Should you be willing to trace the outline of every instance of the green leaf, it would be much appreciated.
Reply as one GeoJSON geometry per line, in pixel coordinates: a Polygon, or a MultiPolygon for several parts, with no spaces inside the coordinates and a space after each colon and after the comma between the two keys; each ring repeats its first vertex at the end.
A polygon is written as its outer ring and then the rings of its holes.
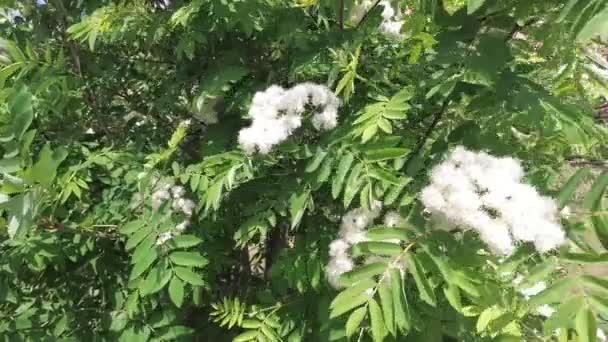
{"type": "Polygon", "coordinates": [[[374,342],[380,342],[384,340],[388,333],[382,316],[382,312],[377,302],[373,299],[369,299],[368,305],[370,316],[370,321],[371,325],[372,335],[374,342]]]}
{"type": "Polygon", "coordinates": [[[467,12],[469,15],[477,11],[485,2],[485,0],[467,0],[467,12]]]}
{"type": "Polygon", "coordinates": [[[363,132],[362,137],[362,143],[365,143],[375,136],[378,130],[378,125],[374,123],[373,123],[368,126],[367,126],[363,132]]]}
{"type": "Polygon", "coordinates": [[[400,184],[400,179],[396,176],[389,172],[381,168],[377,167],[372,167],[369,171],[369,176],[382,181],[396,185],[400,184]]]}
{"type": "Polygon", "coordinates": [[[480,333],[484,332],[488,327],[489,324],[504,314],[504,310],[497,306],[492,306],[482,311],[478,318],[476,325],[476,332],[480,333]]]}
{"type": "Polygon", "coordinates": [[[167,268],[157,265],[148,275],[145,280],[141,283],[140,288],[140,292],[142,296],[145,296],[153,294],[163,289],[167,284],[170,280],[172,276],[172,272],[167,268]]]}
{"type": "Polygon", "coordinates": [[[129,279],[132,280],[136,279],[141,276],[144,272],[148,270],[157,259],[158,257],[158,253],[156,249],[149,249],[148,251],[142,258],[139,262],[135,264],[130,275],[129,279]]]}
{"type": "Polygon", "coordinates": [[[240,334],[233,339],[233,342],[241,342],[250,341],[254,339],[258,336],[258,334],[257,330],[249,330],[251,331],[247,331],[240,334]]]}
{"type": "Polygon", "coordinates": [[[21,88],[9,98],[9,110],[12,116],[12,132],[18,140],[21,140],[22,136],[32,123],[34,115],[32,105],[32,97],[28,90],[25,87],[21,88]]]}
{"type": "Polygon", "coordinates": [[[554,257],[549,257],[548,259],[530,269],[528,274],[518,287],[521,289],[524,288],[528,288],[547,278],[550,274],[556,270],[558,265],[557,259],[554,257]]]}
{"type": "Polygon", "coordinates": [[[309,173],[313,172],[318,169],[325,157],[327,156],[328,152],[323,150],[319,147],[316,152],[314,157],[307,165],[305,169],[305,172],[309,173]]]}
{"type": "Polygon", "coordinates": [[[604,172],[596,179],[592,186],[590,190],[583,201],[582,208],[592,212],[593,211],[597,210],[598,207],[601,201],[600,201],[604,192],[608,186],[608,172],[604,172]]]}
{"type": "Polygon", "coordinates": [[[388,120],[384,118],[380,118],[377,122],[379,128],[384,132],[388,134],[390,134],[393,132],[392,125],[389,120],[388,120]]]}
{"type": "Polygon", "coordinates": [[[168,248],[173,249],[183,249],[193,247],[199,245],[202,241],[201,239],[195,236],[191,235],[181,235],[173,237],[171,240],[170,239],[167,243],[168,248]]]}
{"type": "Polygon", "coordinates": [[[597,342],[597,324],[595,316],[587,307],[583,307],[576,315],[575,324],[576,331],[578,335],[578,341],[583,342],[597,342]]]}
{"type": "Polygon", "coordinates": [[[370,240],[380,241],[390,239],[398,239],[402,241],[408,241],[409,239],[408,233],[405,229],[401,228],[380,227],[382,228],[374,228],[367,231],[366,235],[370,240]]]}
{"type": "Polygon", "coordinates": [[[392,293],[388,283],[383,282],[378,285],[378,291],[383,315],[385,324],[387,329],[391,335],[396,336],[396,332],[394,311],[394,307],[392,293]]]}
{"type": "Polygon", "coordinates": [[[128,251],[134,248],[142,242],[151,232],[152,228],[149,226],[144,226],[137,231],[128,239],[126,244],[125,247],[128,251]]]}
{"type": "Polygon", "coordinates": [[[573,176],[572,175],[566,183],[562,188],[557,198],[558,208],[561,209],[570,202],[571,197],[578,187],[580,183],[586,179],[591,173],[591,168],[583,168],[578,170],[573,176]]]}
{"type": "Polygon", "coordinates": [[[289,200],[290,202],[291,226],[291,228],[295,228],[301,221],[305,212],[306,208],[310,195],[309,190],[305,190],[300,193],[293,193],[289,200]]]}
{"type": "Polygon", "coordinates": [[[367,307],[362,307],[353,311],[349,317],[346,323],[346,334],[349,338],[350,337],[357,331],[366,315],[367,311],[367,307]]]}
{"type": "Polygon", "coordinates": [[[365,152],[365,158],[370,161],[378,161],[390,159],[394,159],[405,155],[411,150],[404,148],[382,148],[384,149],[373,150],[365,152]]]}
{"type": "Polygon", "coordinates": [[[203,286],[205,283],[201,277],[198,274],[187,268],[181,267],[175,267],[174,270],[175,274],[181,279],[193,285],[198,286],[203,286]]]}
{"type": "Polygon", "coordinates": [[[542,304],[549,304],[553,303],[560,302],[565,298],[569,292],[576,283],[573,278],[562,278],[540,293],[530,298],[529,303],[530,307],[536,307],[542,304]]]}
{"type": "Polygon", "coordinates": [[[392,256],[397,256],[401,254],[403,250],[400,245],[390,242],[372,241],[358,242],[352,249],[352,256],[357,257],[363,255],[369,255],[392,256]]]}
{"type": "Polygon", "coordinates": [[[344,199],[343,204],[346,209],[350,204],[362,183],[360,177],[363,165],[359,163],[354,166],[347,179],[344,192],[344,199]]]}
{"type": "MultiPolygon", "coordinates": [[[[32,191],[27,193],[19,195],[13,197],[5,204],[9,211],[7,230],[8,234],[11,239],[18,239],[24,236],[29,230],[33,224],[35,212],[35,201],[36,199],[32,191]]],[[[4,181],[6,182],[8,176],[4,174],[5,178],[4,181]]]]}
{"type": "Polygon", "coordinates": [[[201,268],[205,266],[209,263],[208,259],[204,257],[198,252],[187,252],[177,251],[171,253],[169,257],[172,262],[178,265],[183,266],[188,266],[197,267],[201,268]]]}
{"type": "Polygon", "coordinates": [[[47,143],[40,152],[38,161],[34,165],[32,169],[32,174],[33,180],[43,185],[48,186],[52,183],[56,176],[58,166],[63,162],[67,156],[67,151],[63,148],[59,148],[55,151],[52,151],[49,144],[47,143]]]}
{"type": "Polygon", "coordinates": [[[144,226],[144,221],[142,220],[135,220],[127,223],[119,229],[119,233],[126,235],[130,235],[134,233],[144,226]]]}
{"type": "Polygon", "coordinates": [[[580,296],[577,296],[570,298],[557,307],[556,311],[553,313],[549,319],[545,321],[543,327],[545,335],[549,335],[553,333],[557,328],[563,327],[567,327],[572,321],[584,305],[584,299],[580,296]]]}
{"type": "Polygon", "coordinates": [[[453,308],[460,312],[462,309],[462,300],[459,288],[457,286],[450,284],[448,284],[443,288],[445,296],[448,301],[453,308]]]}
{"type": "Polygon", "coordinates": [[[418,260],[413,254],[409,254],[407,259],[408,263],[408,266],[407,270],[411,273],[414,278],[417,287],[420,293],[420,298],[424,301],[433,306],[437,305],[436,304],[436,297],[432,287],[424,273],[424,270],[421,264],[418,260]]]}
{"type": "Polygon", "coordinates": [[[171,300],[177,307],[181,307],[183,303],[184,297],[184,285],[182,281],[178,278],[177,277],[173,277],[170,282],[169,285],[168,290],[169,296],[171,300]]]}
{"type": "Polygon", "coordinates": [[[342,305],[349,302],[354,298],[361,295],[364,292],[374,287],[377,283],[372,279],[364,279],[351,287],[347,288],[338,294],[333,300],[330,305],[330,308],[334,308],[342,305]]]}
{"type": "Polygon", "coordinates": [[[585,43],[596,38],[598,38],[605,41],[608,40],[608,8],[605,8],[604,10],[595,15],[592,19],[588,21],[585,25],[579,32],[576,39],[580,42],[585,43]]]}
{"type": "Polygon", "coordinates": [[[332,185],[332,198],[337,199],[342,189],[345,177],[351,166],[354,160],[354,155],[350,153],[345,153],[341,158],[338,167],[337,171],[333,178],[332,185]]]}
{"type": "Polygon", "coordinates": [[[402,281],[402,275],[400,270],[395,268],[389,269],[391,288],[393,306],[394,304],[395,322],[396,328],[403,332],[409,331],[410,327],[410,316],[402,281]]]}
{"type": "Polygon", "coordinates": [[[347,301],[341,301],[336,305],[331,308],[330,318],[338,317],[345,313],[350,311],[366,303],[369,298],[369,296],[365,294],[360,294],[354,297],[351,297],[351,300],[347,301]]]}
{"type": "Polygon", "coordinates": [[[20,160],[19,158],[9,158],[5,159],[0,159],[0,173],[5,174],[15,173],[21,169],[20,160]]]}
{"type": "Polygon", "coordinates": [[[373,263],[367,264],[355,270],[344,273],[341,277],[341,281],[342,285],[346,286],[350,286],[358,282],[363,280],[380,274],[384,272],[388,265],[384,262],[379,261],[373,263]]]}

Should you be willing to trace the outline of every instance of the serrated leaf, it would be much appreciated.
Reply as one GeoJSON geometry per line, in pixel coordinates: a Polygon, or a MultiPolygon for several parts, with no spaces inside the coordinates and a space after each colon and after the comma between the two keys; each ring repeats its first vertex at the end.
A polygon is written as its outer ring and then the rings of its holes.
{"type": "Polygon", "coordinates": [[[391,335],[396,336],[396,332],[394,311],[394,306],[393,301],[392,292],[388,284],[383,282],[378,285],[378,292],[380,299],[381,307],[384,319],[385,325],[388,331],[391,335]]]}
{"type": "Polygon", "coordinates": [[[427,303],[432,306],[436,306],[436,297],[432,287],[424,273],[424,270],[421,264],[416,257],[412,254],[410,254],[407,259],[408,263],[407,271],[411,273],[414,278],[415,282],[420,294],[420,298],[427,303]]]}
{"type": "Polygon", "coordinates": [[[572,321],[583,306],[584,302],[583,297],[577,296],[568,299],[557,307],[556,311],[553,313],[549,319],[545,321],[543,327],[545,335],[549,335],[553,333],[557,328],[563,327],[567,327],[572,321]]]}
{"type": "Polygon", "coordinates": [[[557,198],[558,208],[561,209],[568,204],[572,196],[578,187],[580,183],[586,179],[591,173],[591,168],[582,168],[577,171],[574,175],[570,177],[566,183],[562,188],[557,198]]]}
{"type": "Polygon", "coordinates": [[[350,204],[362,183],[360,178],[362,169],[362,164],[359,163],[354,166],[347,179],[344,192],[343,204],[346,209],[350,204]]]}
{"type": "Polygon", "coordinates": [[[321,149],[322,148],[317,148],[317,150],[313,159],[306,165],[305,172],[309,173],[313,172],[318,169],[325,157],[327,156],[328,152],[321,149]]]}
{"type": "Polygon", "coordinates": [[[374,123],[373,123],[367,127],[363,132],[361,139],[362,139],[362,143],[365,143],[375,136],[378,130],[378,125],[374,123]]]}
{"type": "Polygon", "coordinates": [[[158,253],[156,249],[150,249],[147,253],[143,255],[141,260],[135,264],[130,275],[129,279],[132,280],[136,279],[149,269],[152,264],[156,261],[158,257],[158,253]]]}
{"type": "Polygon", "coordinates": [[[549,304],[559,302],[563,300],[572,288],[576,283],[573,278],[562,278],[540,293],[530,298],[529,303],[530,307],[536,307],[542,304],[549,304]]]}
{"type": "Polygon", "coordinates": [[[183,249],[193,247],[201,243],[202,241],[201,239],[195,236],[191,235],[180,235],[174,237],[165,244],[171,249],[183,249]]]}
{"type": "Polygon", "coordinates": [[[377,123],[378,127],[384,132],[388,134],[391,134],[393,130],[392,127],[392,125],[389,120],[385,119],[386,118],[382,118],[377,121],[377,123]]]}
{"type": "Polygon", "coordinates": [[[497,306],[492,306],[482,311],[478,318],[476,325],[476,332],[480,333],[484,332],[488,327],[489,324],[504,314],[504,310],[497,306]]]}
{"type": "Polygon", "coordinates": [[[364,241],[356,244],[352,249],[352,256],[357,257],[363,255],[369,255],[392,256],[397,256],[402,253],[402,249],[400,245],[395,243],[390,242],[372,241],[364,241]]]}
{"type": "Polygon", "coordinates": [[[61,147],[55,150],[56,151],[51,150],[50,145],[47,143],[43,148],[38,157],[38,161],[33,166],[31,171],[33,180],[48,187],[56,177],[58,166],[64,161],[67,156],[67,150],[61,147]]]}
{"type": "Polygon", "coordinates": [[[377,241],[381,241],[389,239],[398,239],[402,241],[408,241],[410,237],[408,236],[408,232],[402,228],[381,227],[379,228],[374,228],[367,231],[366,235],[369,239],[377,241]]]}
{"type": "Polygon", "coordinates": [[[332,198],[337,199],[342,189],[346,175],[350,168],[354,160],[354,155],[347,152],[341,157],[339,162],[337,171],[333,178],[332,185],[332,198]]]}
{"type": "Polygon", "coordinates": [[[358,269],[344,273],[341,277],[341,284],[345,286],[350,286],[358,282],[363,280],[380,274],[384,272],[388,266],[385,262],[376,262],[372,263],[359,267],[358,269]]]}
{"type": "Polygon", "coordinates": [[[169,259],[174,263],[181,266],[188,266],[197,267],[201,268],[207,265],[209,261],[198,252],[187,252],[177,251],[170,254],[169,259]]]}
{"type": "Polygon", "coordinates": [[[168,290],[169,296],[171,300],[177,307],[181,307],[183,303],[184,295],[184,285],[182,281],[178,278],[177,277],[173,277],[170,282],[169,285],[168,290]]]}
{"type": "Polygon", "coordinates": [[[178,277],[186,282],[196,286],[203,286],[205,283],[202,278],[198,274],[187,268],[183,267],[175,267],[174,270],[175,273],[178,277]]]}
{"type": "Polygon", "coordinates": [[[140,243],[150,234],[151,234],[151,230],[150,226],[143,226],[145,227],[141,228],[137,231],[128,239],[126,244],[125,247],[128,251],[136,247],[140,243]]]}
{"type": "Polygon", "coordinates": [[[258,336],[258,334],[257,330],[251,330],[242,333],[235,337],[234,336],[233,342],[243,342],[250,341],[254,339],[258,336]]]}
{"type": "Polygon", "coordinates": [[[587,210],[591,212],[596,211],[600,203],[600,201],[604,192],[608,186],[608,172],[604,172],[598,177],[592,185],[591,189],[585,197],[584,202],[583,200],[582,208],[587,210]]]}
{"type": "Polygon", "coordinates": [[[131,235],[144,226],[144,221],[140,220],[136,220],[129,222],[120,228],[119,231],[122,234],[127,235],[131,235]]]}
{"type": "Polygon", "coordinates": [[[402,332],[407,332],[410,328],[410,317],[409,310],[406,299],[406,295],[404,291],[402,279],[402,275],[400,270],[396,268],[393,268],[389,270],[392,297],[392,301],[394,306],[395,320],[395,325],[398,330],[402,332]]]}
{"type": "Polygon", "coordinates": [[[558,265],[556,257],[549,257],[548,259],[530,269],[528,274],[518,287],[521,288],[528,288],[547,278],[550,274],[556,270],[558,265]]]}
{"type": "Polygon", "coordinates": [[[9,110],[12,116],[11,120],[12,126],[12,132],[18,140],[20,140],[33,121],[34,115],[32,105],[32,97],[25,87],[22,87],[13,94],[9,99],[9,110]]]}
{"type": "Polygon", "coordinates": [[[598,38],[601,40],[605,40],[608,39],[608,8],[604,8],[601,12],[597,13],[592,19],[587,22],[579,32],[576,38],[578,42],[586,43],[593,39],[598,38]]]}
{"type": "Polygon", "coordinates": [[[369,171],[369,176],[379,180],[385,182],[396,185],[400,184],[400,179],[396,176],[389,172],[381,168],[377,167],[372,167],[369,171]]]}
{"type": "Polygon", "coordinates": [[[597,324],[595,316],[591,310],[586,307],[581,308],[576,315],[575,326],[578,337],[578,341],[583,342],[597,342],[597,324]]]}
{"type": "Polygon", "coordinates": [[[310,195],[309,190],[305,190],[300,193],[293,193],[289,200],[290,204],[291,226],[292,229],[298,225],[302,219],[305,212],[306,208],[310,195]]]}
{"type": "Polygon", "coordinates": [[[160,267],[158,265],[150,271],[146,278],[140,285],[140,292],[142,296],[145,296],[153,294],[163,289],[171,279],[172,275],[171,271],[169,269],[160,267]]]}
{"type": "Polygon", "coordinates": [[[374,150],[367,150],[364,155],[366,160],[373,161],[378,161],[397,158],[401,157],[405,155],[409,152],[409,149],[403,148],[397,148],[393,147],[391,148],[385,148],[374,150]]]}
{"type": "Polygon", "coordinates": [[[485,2],[485,0],[467,0],[467,12],[469,15],[477,11],[485,2]]]}
{"type": "Polygon", "coordinates": [[[339,293],[332,301],[329,308],[333,309],[339,306],[342,306],[347,303],[352,301],[352,299],[359,296],[364,292],[374,287],[377,283],[372,279],[363,279],[352,286],[347,288],[339,293]]]}
{"type": "Polygon", "coordinates": [[[370,320],[372,335],[374,342],[381,342],[386,337],[388,333],[385,324],[380,307],[374,299],[370,299],[368,303],[369,312],[370,316],[370,320]]]}
{"type": "Polygon", "coordinates": [[[353,311],[349,317],[346,323],[346,334],[349,338],[350,337],[357,331],[361,324],[367,313],[367,309],[366,307],[362,307],[353,311]]]}

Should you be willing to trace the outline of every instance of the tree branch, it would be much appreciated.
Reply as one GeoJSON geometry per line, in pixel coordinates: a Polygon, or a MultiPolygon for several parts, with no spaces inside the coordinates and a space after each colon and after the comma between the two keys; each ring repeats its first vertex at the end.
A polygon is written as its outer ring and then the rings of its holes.
{"type": "Polygon", "coordinates": [[[355,29],[359,29],[359,28],[368,17],[373,10],[378,6],[381,1],[382,0],[377,0],[374,4],[365,14],[362,18],[357,25],[355,29]]]}
{"type": "Polygon", "coordinates": [[[423,136],[418,143],[406,161],[404,165],[407,165],[418,155],[425,145],[433,131],[447,111],[447,107],[450,101],[448,96],[443,102],[441,108],[434,116],[433,120],[427,128],[423,136]]]}

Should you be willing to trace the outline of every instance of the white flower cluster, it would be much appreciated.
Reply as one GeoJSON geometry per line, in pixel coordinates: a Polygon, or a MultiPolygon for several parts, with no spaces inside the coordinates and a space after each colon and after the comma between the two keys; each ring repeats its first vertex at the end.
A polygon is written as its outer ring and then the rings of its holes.
{"type": "Polygon", "coordinates": [[[167,183],[162,183],[152,195],[152,206],[154,209],[158,209],[166,202],[170,200],[172,210],[183,213],[186,217],[186,219],[171,230],[161,233],[158,238],[156,244],[161,245],[165,243],[173,237],[182,234],[190,224],[190,218],[192,215],[196,205],[192,200],[184,198],[186,192],[184,187],[177,185],[173,186],[167,183]]]}
{"type": "MultiPolygon", "coordinates": [[[[352,270],[354,267],[354,262],[348,253],[351,246],[360,242],[367,241],[366,230],[380,214],[381,206],[379,202],[376,202],[371,210],[360,208],[352,210],[345,214],[342,218],[341,224],[337,239],[332,242],[329,246],[329,251],[330,259],[326,269],[328,282],[336,289],[340,288],[339,279],[342,274],[352,270]]],[[[384,218],[384,224],[393,227],[399,227],[403,226],[404,220],[397,212],[388,212],[384,218]]],[[[366,260],[369,262],[376,261],[381,258],[366,260]]],[[[399,242],[398,240],[391,242],[399,242]]]]}
{"type": "Polygon", "coordinates": [[[392,38],[397,39],[402,38],[401,27],[403,26],[404,22],[400,13],[396,11],[388,0],[383,0],[379,3],[384,7],[382,14],[383,21],[380,25],[380,30],[386,35],[392,38]]]}
{"type": "Polygon", "coordinates": [[[524,172],[519,162],[512,158],[496,158],[482,152],[477,153],[469,151],[462,147],[458,147],[451,154],[447,160],[434,168],[431,173],[431,184],[421,191],[421,200],[433,217],[446,229],[462,228],[475,230],[492,251],[497,254],[510,255],[514,250],[516,241],[533,242],[537,250],[542,253],[555,249],[565,242],[565,235],[558,221],[558,211],[555,202],[550,198],[542,196],[531,186],[521,182],[524,172]]]}
{"type": "Polygon", "coordinates": [[[242,129],[239,133],[238,141],[244,150],[250,154],[258,151],[262,154],[266,154],[276,145],[287,139],[294,131],[302,125],[302,116],[307,106],[311,105],[319,110],[312,118],[313,126],[317,129],[333,129],[337,124],[338,109],[340,102],[330,89],[325,86],[311,83],[303,83],[287,89],[274,85],[261,92],[255,93],[249,112],[252,122],[251,126],[242,129]]]}

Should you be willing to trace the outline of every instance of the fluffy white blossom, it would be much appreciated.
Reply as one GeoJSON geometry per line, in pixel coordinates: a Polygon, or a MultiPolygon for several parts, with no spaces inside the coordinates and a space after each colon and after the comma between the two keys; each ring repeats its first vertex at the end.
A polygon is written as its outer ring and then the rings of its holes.
{"type": "Polygon", "coordinates": [[[312,116],[312,124],[318,130],[322,129],[326,130],[334,128],[337,124],[338,109],[340,102],[330,89],[325,86],[311,83],[303,83],[287,89],[274,85],[261,92],[257,92],[254,96],[249,112],[252,122],[250,126],[242,129],[239,133],[238,142],[247,153],[253,153],[257,151],[262,154],[267,154],[276,145],[284,141],[298,128],[302,125],[302,116],[309,105],[314,107],[317,112],[312,116]]]}
{"type": "Polygon", "coordinates": [[[362,208],[355,209],[348,212],[342,217],[338,239],[334,240],[329,247],[329,251],[330,259],[326,269],[327,278],[329,283],[335,288],[340,288],[339,282],[339,278],[343,273],[353,270],[354,264],[348,253],[349,248],[355,244],[366,240],[365,231],[368,226],[372,224],[373,220],[379,215],[380,205],[374,202],[374,210],[369,210],[362,208]]]}
{"type": "Polygon", "coordinates": [[[547,318],[553,315],[553,314],[556,310],[551,306],[547,304],[545,304],[538,306],[536,309],[537,313],[542,316],[547,318]]]}
{"type": "Polygon", "coordinates": [[[173,233],[170,231],[166,231],[168,232],[164,232],[159,235],[156,242],[156,245],[163,245],[173,237],[173,233]]]}
{"type": "Polygon", "coordinates": [[[420,199],[435,220],[441,222],[440,228],[450,230],[455,227],[476,230],[480,237],[495,254],[510,255],[514,250],[516,241],[532,242],[540,253],[544,253],[556,248],[565,242],[565,235],[558,222],[558,211],[555,202],[550,198],[542,196],[531,186],[522,182],[524,172],[519,162],[512,158],[497,158],[482,152],[475,153],[459,146],[452,152],[447,160],[434,168],[431,173],[431,183],[420,193],[420,199]]]}
{"type": "Polygon", "coordinates": [[[157,239],[157,245],[162,245],[175,236],[182,234],[187,229],[190,224],[190,219],[196,206],[196,205],[191,199],[184,198],[186,191],[183,186],[175,185],[165,182],[161,182],[160,181],[152,195],[152,206],[154,209],[158,209],[166,202],[170,201],[172,210],[183,213],[187,218],[171,230],[166,232],[161,233],[157,239]]]}
{"type": "Polygon", "coordinates": [[[385,214],[383,222],[385,226],[390,227],[402,227],[405,225],[405,221],[398,212],[394,211],[390,211],[385,214]]]}
{"type": "Polygon", "coordinates": [[[537,283],[531,287],[524,289],[520,290],[520,293],[526,297],[527,298],[531,297],[538,294],[546,289],[546,283],[542,281],[537,283]]]}
{"type": "Polygon", "coordinates": [[[393,8],[391,2],[387,0],[382,0],[379,4],[383,6],[382,16],[383,20],[380,25],[380,30],[386,35],[393,38],[398,39],[404,37],[401,33],[401,27],[403,26],[404,20],[401,19],[401,14],[393,8]]]}

